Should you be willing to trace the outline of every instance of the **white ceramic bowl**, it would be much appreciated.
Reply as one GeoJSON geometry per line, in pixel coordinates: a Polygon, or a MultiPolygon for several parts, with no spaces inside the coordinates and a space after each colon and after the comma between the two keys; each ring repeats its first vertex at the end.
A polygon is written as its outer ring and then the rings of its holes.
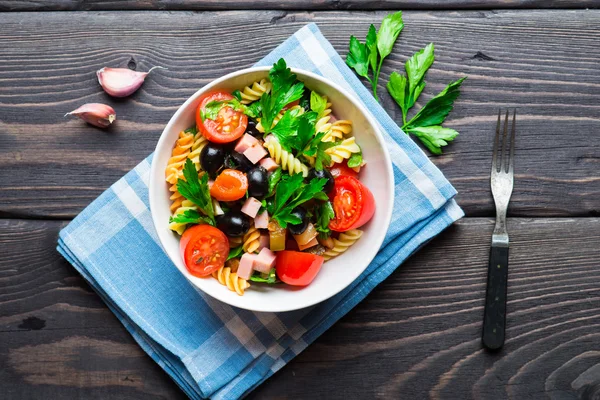
{"type": "Polygon", "coordinates": [[[219,89],[230,91],[242,88],[268,75],[269,67],[257,67],[242,70],[229,74],[216,80],[199,90],[184,103],[173,116],[162,133],[156,148],[151,169],[149,197],[152,216],[160,242],[173,263],[188,280],[202,291],[219,300],[236,307],[261,312],[277,312],[290,311],[311,306],[327,299],[342,291],[364,271],[379,250],[390,223],[394,194],[393,173],[389,155],[384,144],[383,139],[371,114],[351,95],[339,86],[318,75],[302,70],[292,69],[308,88],[328,97],[331,102],[334,115],[339,119],[348,119],[353,121],[353,133],[362,149],[367,165],[361,172],[360,180],[373,192],[376,203],[376,211],[371,221],[361,228],[364,232],[362,238],[341,255],[325,263],[314,281],[306,287],[295,287],[282,284],[278,285],[253,284],[242,297],[222,286],[216,279],[194,277],[187,270],[179,252],[179,236],[169,230],[170,203],[168,185],[165,181],[165,169],[179,132],[195,124],[195,112],[201,96],[206,92],[219,89]]]}

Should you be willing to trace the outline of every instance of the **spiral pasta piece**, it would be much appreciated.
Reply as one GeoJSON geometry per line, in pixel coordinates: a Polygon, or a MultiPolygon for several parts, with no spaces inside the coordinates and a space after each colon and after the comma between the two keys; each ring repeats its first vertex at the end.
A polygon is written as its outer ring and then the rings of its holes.
{"type": "Polygon", "coordinates": [[[253,253],[257,251],[260,244],[259,240],[260,236],[260,232],[253,224],[248,231],[243,237],[243,248],[244,252],[249,253],[253,253]]]}
{"type": "Polygon", "coordinates": [[[357,229],[353,229],[346,232],[341,233],[337,239],[333,238],[334,247],[325,251],[322,255],[326,261],[339,255],[344,252],[358,240],[362,236],[363,232],[357,229]]]}
{"type": "Polygon", "coordinates": [[[344,140],[338,145],[332,147],[324,151],[331,156],[332,163],[340,163],[344,160],[349,158],[352,154],[361,152],[360,147],[356,144],[354,136],[344,140]]]}
{"type": "Polygon", "coordinates": [[[241,98],[242,96],[241,104],[248,104],[258,100],[261,98],[262,94],[270,92],[272,86],[270,82],[266,79],[261,79],[260,81],[256,81],[251,85],[244,88],[241,92],[241,98]]]}
{"type": "Polygon", "coordinates": [[[348,120],[337,120],[332,123],[329,130],[323,138],[323,141],[330,142],[343,139],[344,135],[349,135],[352,131],[352,121],[348,120]]]}
{"type": "Polygon", "coordinates": [[[265,139],[264,145],[267,149],[270,155],[275,161],[276,163],[280,165],[282,169],[288,171],[289,175],[300,173],[305,177],[308,175],[308,167],[301,162],[291,153],[283,149],[276,137],[272,135],[268,135],[265,139]]]}
{"type": "MultiPolygon", "coordinates": [[[[303,107],[299,105],[295,105],[286,110],[283,110],[274,118],[272,127],[276,126],[283,116],[287,111],[296,111],[298,115],[302,115],[305,111],[303,107]]],[[[261,118],[257,118],[257,121],[256,128],[259,132],[264,133],[264,128],[261,123],[261,118]]]]}
{"type": "Polygon", "coordinates": [[[201,132],[197,132],[194,138],[194,140],[189,153],[188,158],[192,160],[196,168],[196,170],[201,171],[200,160],[200,154],[202,150],[208,142],[201,132]]]}
{"type": "Polygon", "coordinates": [[[182,203],[185,199],[179,192],[177,188],[177,183],[170,185],[169,190],[171,193],[170,199],[172,203],[170,207],[171,214],[175,213],[176,210],[180,207],[182,203]]]}
{"type": "MultiPolygon", "coordinates": [[[[182,201],[180,206],[176,210],[173,215],[174,216],[183,214],[186,210],[198,210],[194,203],[186,199],[182,201]]],[[[176,232],[181,236],[185,230],[187,224],[183,223],[171,222],[169,224],[169,229],[170,229],[176,232]]]]}
{"type": "Polygon", "coordinates": [[[237,264],[231,262],[235,260],[228,260],[224,266],[220,268],[211,275],[218,280],[218,282],[225,286],[230,290],[236,292],[238,295],[243,296],[245,290],[250,287],[250,283],[246,280],[238,277],[236,272],[239,262],[237,259],[237,264]]]}
{"type": "Polygon", "coordinates": [[[194,143],[194,134],[190,132],[181,131],[177,140],[170,159],[168,161],[166,171],[166,181],[172,184],[176,184],[178,179],[183,176],[183,166],[189,154],[194,143]]]}

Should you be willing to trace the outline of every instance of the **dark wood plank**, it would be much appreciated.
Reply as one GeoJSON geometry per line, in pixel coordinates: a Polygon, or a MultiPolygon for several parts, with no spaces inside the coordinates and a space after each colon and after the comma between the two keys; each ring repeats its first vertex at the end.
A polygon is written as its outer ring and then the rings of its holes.
{"type": "MultiPolygon", "coordinates": [[[[0,216],[35,218],[70,218],[152,151],[160,132],[177,107],[198,88],[225,73],[250,66],[306,23],[317,22],[325,35],[344,56],[350,34],[364,36],[370,23],[378,23],[386,13],[338,12],[317,13],[260,11],[211,13],[107,12],[79,13],[14,13],[0,15],[0,169],[0,216]],[[141,71],[158,64],[170,69],[154,71],[140,91],[127,100],[116,101],[107,97],[96,82],[95,70],[103,66],[136,65],[141,71]],[[103,132],[62,116],[84,102],[106,102],[115,106],[119,119],[112,130],[103,132]]],[[[428,85],[422,96],[423,103],[452,79],[470,75],[447,124],[462,133],[442,157],[432,158],[460,192],[458,199],[468,216],[493,216],[494,208],[488,187],[493,133],[498,107],[519,107],[515,189],[508,214],[515,216],[600,216],[600,173],[598,167],[600,148],[600,78],[599,11],[584,11],[405,12],[405,28],[394,51],[384,65],[381,82],[386,82],[392,70],[401,70],[407,57],[432,40],[437,46],[437,60],[427,76],[428,85]]],[[[396,120],[400,120],[399,109],[381,86],[380,91],[384,107],[396,120]]]]}
{"type": "Polygon", "coordinates": [[[379,1],[357,0],[257,0],[248,1],[238,0],[180,0],[158,1],[122,0],[51,0],[47,1],[25,0],[0,0],[0,11],[70,11],[93,10],[193,10],[201,11],[230,10],[257,10],[261,9],[284,10],[374,10],[413,10],[492,9],[527,8],[531,9],[540,8],[592,8],[599,7],[600,3],[596,0],[448,0],[444,1],[430,0],[387,0],[379,1]]]}
{"type": "MultiPolygon", "coordinates": [[[[494,222],[486,218],[467,218],[454,225],[414,256],[379,287],[370,296],[304,352],[251,395],[251,399],[314,398],[423,398],[450,399],[543,398],[544,394],[558,398],[596,398],[600,384],[600,333],[600,219],[509,219],[511,239],[507,341],[503,351],[492,355],[481,350],[480,336],[490,235],[494,222]]],[[[180,395],[169,379],[137,346],[124,329],[54,249],[57,232],[65,223],[58,221],[0,220],[0,329],[0,387],[6,390],[10,399],[74,397],[97,398],[173,398],[180,395]]]]}

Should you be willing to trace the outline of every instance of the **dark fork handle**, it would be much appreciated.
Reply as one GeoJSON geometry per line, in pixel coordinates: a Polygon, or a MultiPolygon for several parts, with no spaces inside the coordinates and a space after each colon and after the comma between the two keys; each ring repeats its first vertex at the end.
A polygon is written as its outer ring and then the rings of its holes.
{"type": "Polygon", "coordinates": [[[483,327],[482,336],[482,342],[485,347],[491,350],[498,350],[503,346],[505,338],[506,310],[507,288],[508,265],[509,247],[491,247],[489,264],[483,327]]]}

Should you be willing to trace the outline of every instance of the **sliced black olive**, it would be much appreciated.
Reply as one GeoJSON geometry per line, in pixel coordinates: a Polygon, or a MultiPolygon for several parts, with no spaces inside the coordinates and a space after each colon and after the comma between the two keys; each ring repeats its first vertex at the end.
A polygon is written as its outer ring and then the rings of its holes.
{"type": "Polygon", "coordinates": [[[324,169],[319,171],[315,169],[311,169],[309,172],[307,178],[309,182],[313,179],[318,178],[324,178],[328,179],[324,187],[324,192],[328,194],[331,192],[334,187],[334,179],[332,175],[329,171],[324,169]]]}
{"type": "Polygon", "coordinates": [[[207,171],[209,175],[213,178],[216,176],[218,171],[220,170],[224,163],[226,154],[226,149],[221,145],[209,142],[205,145],[200,154],[200,164],[203,170],[207,171]]]}
{"type": "Polygon", "coordinates": [[[297,224],[288,224],[288,229],[292,235],[299,235],[303,233],[307,229],[308,223],[307,210],[302,207],[298,205],[291,213],[291,215],[294,215],[301,219],[301,223],[297,224]]]}
{"type": "Polygon", "coordinates": [[[225,162],[227,168],[237,169],[243,172],[247,172],[254,167],[254,164],[244,155],[235,151],[233,151],[227,155],[225,162]]]}
{"type": "Polygon", "coordinates": [[[248,184],[248,195],[256,198],[260,199],[267,195],[269,190],[268,173],[266,169],[260,166],[258,166],[253,168],[247,172],[248,184]]]}
{"type": "Polygon", "coordinates": [[[256,127],[256,122],[252,119],[248,119],[247,127],[245,133],[247,133],[251,135],[252,136],[257,137],[263,135],[258,130],[256,127]]]}
{"type": "Polygon", "coordinates": [[[233,237],[238,237],[244,235],[249,230],[250,226],[250,218],[245,214],[240,211],[232,210],[224,214],[216,217],[216,222],[217,228],[223,232],[228,236],[233,237]]]}

